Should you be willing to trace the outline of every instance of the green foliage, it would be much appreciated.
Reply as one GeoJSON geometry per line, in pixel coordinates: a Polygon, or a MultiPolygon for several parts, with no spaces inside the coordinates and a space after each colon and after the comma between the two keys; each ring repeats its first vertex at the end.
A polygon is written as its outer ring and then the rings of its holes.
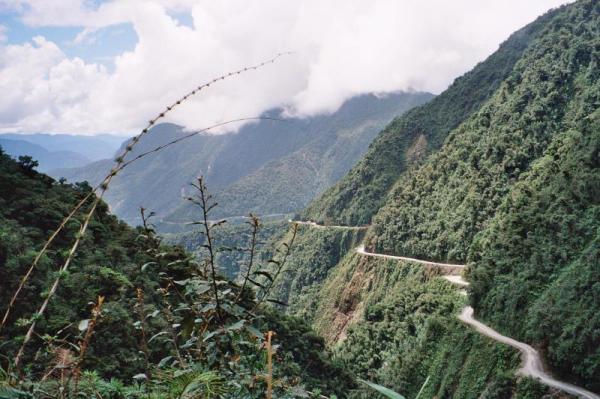
{"type": "MultiPolygon", "coordinates": [[[[249,259],[248,244],[250,240],[250,231],[247,223],[227,223],[215,232],[217,241],[223,250],[217,254],[216,260],[219,273],[230,279],[235,280],[247,265],[249,259]]],[[[187,232],[162,234],[165,242],[170,245],[180,246],[189,253],[193,254],[198,259],[203,259],[206,255],[206,250],[203,246],[205,243],[205,237],[201,231],[197,230],[193,230],[187,232]]],[[[258,238],[261,247],[273,237],[280,237],[282,232],[286,231],[288,227],[288,221],[274,221],[270,222],[261,222],[261,227],[259,231],[258,238]]]]}
{"type": "MultiPolygon", "coordinates": [[[[106,296],[108,314],[96,333],[99,339],[93,342],[85,365],[96,369],[102,374],[116,373],[117,369],[122,377],[132,376],[139,361],[135,338],[130,333],[132,326],[129,310],[133,304],[131,286],[149,278],[138,274],[139,264],[148,258],[136,241],[137,233],[107,213],[107,206],[101,205],[90,225],[90,233],[86,236],[73,264],[71,272],[63,276],[63,284],[58,291],[56,299],[51,302],[48,314],[39,320],[38,335],[47,338],[52,342],[79,337],[78,321],[89,317],[89,303],[94,301],[98,295],[106,296]]],[[[22,163],[16,163],[5,155],[0,155],[0,244],[0,311],[3,315],[10,298],[18,283],[35,256],[37,250],[74,204],[87,194],[90,187],[84,184],[74,186],[63,184],[36,172],[22,163]]],[[[57,238],[56,243],[43,258],[23,291],[15,309],[2,331],[3,353],[14,353],[21,341],[25,325],[15,322],[31,316],[43,298],[49,283],[56,276],[54,271],[67,255],[65,250],[81,224],[81,216],[77,216],[57,238]]],[[[39,361],[32,365],[33,370],[42,371],[43,364],[54,357],[53,352],[41,352],[37,354],[39,361]]],[[[39,339],[29,354],[33,355],[39,347],[47,344],[39,339]]]]}
{"type": "Polygon", "coordinates": [[[8,387],[0,387],[0,399],[24,399],[33,398],[33,396],[23,391],[16,389],[8,387]]]}
{"type": "MultiPolygon", "coordinates": [[[[455,287],[431,274],[421,266],[350,255],[332,270],[321,291],[321,303],[314,324],[319,332],[334,329],[346,330],[334,335],[334,359],[357,377],[385,386],[408,397],[415,397],[422,390],[421,397],[479,398],[481,394],[517,368],[520,363],[519,353],[473,332],[457,320],[456,315],[464,305],[464,300],[455,287]],[[350,315],[354,321],[349,325],[337,322],[344,315],[350,315]],[[423,386],[429,375],[429,382],[423,386]]],[[[363,388],[352,391],[349,397],[364,398],[371,394],[363,388]]]]}
{"type": "Polygon", "coordinates": [[[257,326],[263,331],[268,330],[276,331],[275,344],[281,344],[281,350],[276,353],[276,377],[291,376],[301,376],[302,384],[307,387],[318,387],[321,392],[342,398],[346,396],[348,392],[356,386],[351,374],[337,362],[331,359],[329,350],[325,345],[324,340],[301,318],[290,316],[282,316],[277,310],[265,310],[262,318],[257,326]]]}
{"type": "Polygon", "coordinates": [[[600,125],[596,119],[590,126],[590,130],[569,131],[557,138],[553,144],[522,181],[516,184],[487,229],[477,236],[472,253],[473,300],[482,316],[514,335],[539,343],[543,346],[554,369],[565,375],[573,374],[590,383],[591,390],[599,389],[600,369],[598,340],[600,297],[597,292],[600,279],[600,237],[597,229],[600,222],[599,162],[597,156],[600,146],[600,125]],[[523,318],[510,317],[517,313],[524,314],[523,318]]]}
{"type": "MultiPolygon", "coordinates": [[[[252,398],[264,397],[265,387],[263,376],[266,370],[262,331],[273,328],[279,335],[275,339],[277,349],[274,363],[274,387],[277,397],[290,397],[292,391],[304,391],[303,385],[319,391],[342,393],[353,381],[330,361],[322,340],[315,336],[306,325],[297,319],[283,318],[259,306],[262,301],[270,299],[269,287],[258,284],[256,289],[244,288],[215,272],[215,256],[219,251],[214,241],[209,240],[204,244],[209,256],[196,260],[180,248],[164,245],[145,217],[143,227],[134,230],[107,214],[106,206],[102,204],[92,223],[69,273],[65,273],[63,282],[46,315],[37,318],[39,338],[33,341],[25,357],[24,378],[18,376],[8,377],[3,393],[48,398],[79,393],[87,397],[104,398],[181,398],[222,396],[252,398]],[[90,329],[89,304],[99,295],[105,296],[106,300],[84,358],[78,359],[84,333],[90,329]]],[[[1,225],[1,304],[5,306],[19,279],[35,255],[34,251],[73,204],[90,190],[86,185],[72,186],[56,182],[0,153],[0,179],[1,225]]],[[[7,325],[2,329],[2,352],[13,356],[21,341],[23,330],[40,300],[39,294],[55,276],[56,265],[66,257],[65,250],[81,223],[77,217],[59,238],[27,284],[7,325]]],[[[253,276],[257,273],[275,280],[287,257],[289,245],[284,244],[268,263],[251,265],[253,276]]],[[[205,235],[214,239],[213,231],[221,227],[207,219],[212,203],[209,195],[202,190],[201,212],[205,235]]],[[[4,368],[10,366],[9,356],[0,360],[4,368]]]]}
{"type": "Polygon", "coordinates": [[[515,33],[491,56],[472,70],[456,80],[447,90],[428,103],[412,110],[392,122],[384,129],[370,146],[362,160],[338,183],[317,199],[313,201],[305,212],[306,218],[337,224],[358,225],[370,223],[372,217],[386,201],[388,193],[401,174],[417,165],[428,155],[441,147],[449,133],[478,110],[494,93],[511,72],[515,64],[529,46],[539,35],[540,31],[555,12],[551,12],[515,33]]]}
{"type": "Polygon", "coordinates": [[[274,287],[273,296],[280,301],[289,305],[284,308],[287,312],[310,322],[314,319],[314,315],[318,308],[320,301],[319,292],[331,269],[340,262],[344,255],[358,246],[364,236],[364,231],[333,228],[334,229],[320,229],[300,224],[297,238],[289,259],[283,271],[284,278],[280,279],[274,287]]]}
{"type": "Polygon", "coordinates": [[[581,123],[597,106],[596,102],[600,94],[598,78],[599,67],[593,60],[598,56],[596,28],[600,20],[596,14],[588,15],[585,11],[584,2],[551,19],[541,31],[540,37],[532,43],[493,96],[472,116],[450,134],[441,150],[429,158],[423,166],[401,178],[395,186],[388,201],[374,219],[375,226],[371,239],[379,251],[431,259],[466,260],[475,235],[485,228],[512,187],[539,157],[543,157],[548,147],[562,132],[581,123]]]}
{"type": "Polygon", "coordinates": [[[543,397],[547,392],[548,388],[537,381],[531,378],[523,378],[517,385],[515,395],[514,395],[516,399],[535,399],[543,397]]]}
{"type": "MultiPolygon", "coordinates": [[[[552,11],[513,35],[492,57],[455,82],[449,89],[428,104],[411,111],[388,126],[372,144],[363,160],[337,185],[311,204],[304,216],[329,224],[361,225],[374,220],[366,241],[377,251],[421,258],[468,262],[474,305],[485,319],[500,330],[540,347],[556,372],[598,391],[598,350],[599,214],[600,123],[599,48],[600,4],[584,0],[552,11]]],[[[478,398],[541,397],[548,391],[529,381],[516,381],[513,374],[521,359],[516,351],[479,335],[455,319],[463,300],[450,288],[421,269],[349,254],[351,247],[338,245],[337,230],[300,230],[297,243],[311,243],[290,259],[291,278],[280,284],[280,294],[290,304],[289,313],[305,316],[334,348],[335,359],[357,376],[413,397],[428,374],[432,380],[423,391],[424,397],[478,398]],[[295,280],[303,282],[292,289],[295,280]]],[[[350,397],[369,397],[370,392],[358,388],[350,397]]]]}
{"type": "Polygon", "coordinates": [[[169,383],[169,397],[178,398],[191,398],[200,397],[209,399],[217,398],[229,392],[222,377],[215,373],[197,370],[199,371],[188,371],[177,376],[169,383]]]}

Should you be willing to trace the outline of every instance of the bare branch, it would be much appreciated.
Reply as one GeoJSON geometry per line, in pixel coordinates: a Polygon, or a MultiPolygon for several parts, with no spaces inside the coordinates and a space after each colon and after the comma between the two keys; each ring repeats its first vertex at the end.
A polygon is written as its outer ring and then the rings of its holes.
{"type": "Polygon", "coordinates": [[[254,261],[257,243],[257,237],[260,227],[260,219],[251,213],[249,214],[250,219],[247,223],[251,226],[251,236],[249,254],[250,252],[250,257],[249,261],[242,286],[234,302],[238,303],[242,296],[247,284],[250,277],[254,261]]]}

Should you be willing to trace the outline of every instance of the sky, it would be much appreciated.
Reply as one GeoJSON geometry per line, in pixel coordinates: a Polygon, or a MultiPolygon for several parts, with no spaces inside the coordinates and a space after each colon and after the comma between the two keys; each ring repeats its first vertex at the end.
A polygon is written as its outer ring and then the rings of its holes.
{"type": "Polygon", "coordinates": [[[291,53],[260,69],[220,82],[197,94],[166,119],[190,129],[198,129],[232,119],[257,116],[273,107],[283,107],[289,115],[304,116],[335,111],[347,98],[364,93],[384,93],[406,90],[440,93],[454,80],[491,54],[510,34],[550,9],[568,2],[564,0],[310,0],[297,1],[261,0],[0,0],[0,132],[31,132],[89,134],[108,133],[128,135],[135,132],[170,103],[197,85],[230,71],[259,63],[281,52],[291,53]]]}

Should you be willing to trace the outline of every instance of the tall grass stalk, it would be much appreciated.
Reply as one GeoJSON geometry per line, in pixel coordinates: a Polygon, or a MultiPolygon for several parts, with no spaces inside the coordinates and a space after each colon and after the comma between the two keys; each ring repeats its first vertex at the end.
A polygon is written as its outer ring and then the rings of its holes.
{"type": "Polygon", "coordinates": [[[75,254],[99,203],[107,190],[113,178],[124,166],[126,157],[135,147],[142,137],[146,135],[154,125],[168,113],[199,91],[208,87],[212,84],[225,79],[251,70],[255,70],[274,62],[278,58],[289,53],[281,53],[268,60],[254,66],[248,67],[223,75],[197,87],[170,105],[156,117],[150,120],[144,129],[137,135],[132,138],[120,156],[115,159],[115,165],[99,185],[80,201],[48,239],[21,281],[11,300],[0,325],[0,331],[6,322],[20,292],[30,277],[38,262],[59,233],[78,211],[97,190],[100,190],[93,201],[81,227],[69,252],[67,258],[63,264],[44,301],[38,310],[26,334],[22,344],[15,358],[15,367],[18,371],[26,347],[35,332],[36,320],[44,314],[50,300],[56,292],[60,282],[60,277],[68,268],[75,254]]]}
{"type": "Polygon", "coordinates": [[[85,335],[83,339],[80,344],[79,356],[75,364],[73,373],[74,385],[74,389],[76,396],[78,393],[78,385],[81,373],[81,367],[84,359],[96,326],[101,315],[102,307],[104,302],[105,296],[98,296],[97,301],[94,305],[92,312],[92,318],[89,320],[85,335]]]}
{"type": "Polygon", "coordinates": [[[272,361],[273,356],[272,339],[274,332],[269,330],[266,335],[267,335],[266,343],[267,357],[267,373],[265,377],[267,383],[267,387],[266,398],[268,399],[272,399],[273,387],[273,365],[272,361]]]}
{"type": "Polygon", "coordinates": [[[204,234],[206,238],[206,243],[204,246],[208,251],[208,265],[210,266],[211,280],[215,303],[217,317],[222,324],[223,318],[217,284],[217,277],[215,257],[215,252],[213,244],[214,238],[212,234],[212,229],[226,222],[224,220],[216,223],[212,224],[209,218],[209,214],[212,209],[217,206],[217,202],[212,202],[212,195],[209,193],[203,177],[198,177],[198,184],[191,184],[198,190],[198,198],[187,198],[192,202],[200,207],[202,212],[202,220],[199,222],[195,222],[202,225],[204,229],[204,234]]]}

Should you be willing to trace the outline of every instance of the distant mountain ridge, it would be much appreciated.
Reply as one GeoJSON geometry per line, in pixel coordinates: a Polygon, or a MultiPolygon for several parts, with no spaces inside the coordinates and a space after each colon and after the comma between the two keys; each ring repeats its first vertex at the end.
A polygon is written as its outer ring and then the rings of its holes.
{"type": "Polygon", "coordinates": [[[41,133],[33,134],[8,133],[0,135],[0,144],[6,153],[15,158],[24,155],[30,156],[39,163],[38,170],[42,172],[47,172],[54,169],[80,167],[88,164],[93,161],[111,156],[118,147],[123,138],[118,136],[107,135],[89,136],[58,134],[45,134],[41,133]]]}
{"type": "Polygon", "coordinates": [[[103,159],[112,156],[124,139],[124,137],[115,135],[105,134],[90,136],[65,134],[25,133],[5,133],[0,135],[0,139],[23,140],[42,147],[51,152],[56,151],[70,151],[80,154],[93,161],[103,159]]]}
{"type": "Polygon", "coordinates": [[[49,151],[41,146],[22,140],[4,139],[0,137],[0,146],[7,154],[16,159],[20,156],[30,156],[39,163],[38,170],[41,172],[45,172],[51,169],[82,166],[91,162],[90,159],[78,153],[70,151],[49,151]]]}
{"type": "MultiPolygon", "coordinates": [[[[159,217],[172,224],[191,221],[195,211],[181,198],[190,194],[189,186],[200,174],[205,176],[209,187],[220,203],[217,217],[243,215],[251,211],[261,214],[289,213],[302,208],[313,198],[340,178],[362,155],[379,130],[394,118],[411,108],[429,100],[434,96],[428,93],[394,93],[381,96],[371,94],[358,96],[349,100],[337,111],[329,115],[319,115],[307,118],[286,118],[279,109],[268,111],[265,115],[284,119],[283,121],[265,120],[243,126],[236,134],[198,135],[134,163],[115,178],[106,198],[113,212],[130,223],[137,224],[140,206],[155,211],[159,217]]],[[[101,160],[82,168],[53,170],[49,173],[55,177],[65,177],[70,181],[86,180],[96,184],[112,166],[113,160],[101,160]]],[[[173,124],[160,124],[139,143],[131,157],[186,134],[181,127],[173,124]]]]}

